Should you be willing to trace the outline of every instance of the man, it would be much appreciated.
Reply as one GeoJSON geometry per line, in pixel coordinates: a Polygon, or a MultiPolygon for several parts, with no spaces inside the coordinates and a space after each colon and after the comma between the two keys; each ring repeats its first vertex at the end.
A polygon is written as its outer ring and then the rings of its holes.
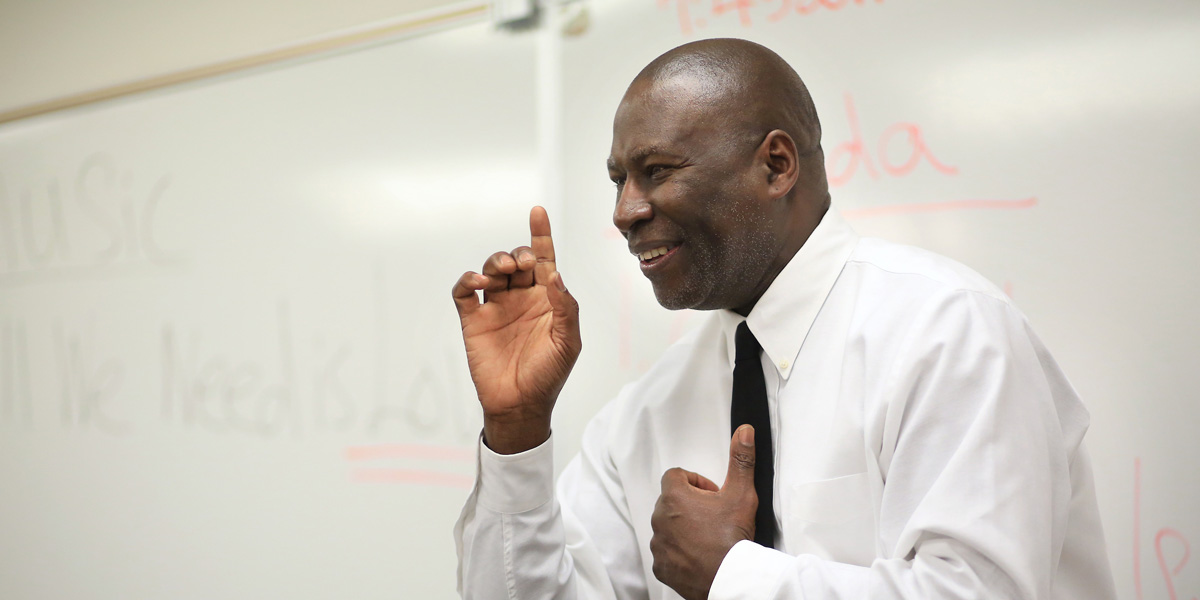
{"type": "Polygon", "coordinates": [[[1114,597],[1088,459],[1081,442],[1089,417],[1066,379],[1021,315],[996,288],[957,263],[919,250],[857,237],[829,206],[817,115],[803,82],[781,58],[761,46],[740,40],[709,40],[678,47],[648,65],[631,84],[616,113],[609,169],[618,194],[613,218],[665,308],[713,310],[715,316],[672,348],[642,379],[628,386],[593,419],[585,433],[581,451],[553,485],[550,419],[554,403],[581,349],[576,305],[557,270],[547,216],[539,207],[530,214],[531,245],[492,255],[479,273],[465,273],[454,287],[470,368],[484,413],[479,478],[458,525],[461,594],[469,598],[582,598],[1011,599],[1102,600],[1114,597]]]}

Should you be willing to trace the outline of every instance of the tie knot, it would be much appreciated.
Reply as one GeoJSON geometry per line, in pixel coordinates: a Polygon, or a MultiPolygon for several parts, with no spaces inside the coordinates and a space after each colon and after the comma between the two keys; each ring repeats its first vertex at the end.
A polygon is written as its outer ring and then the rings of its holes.
{"type": "Polygon", "coordinates": [[[735,336],[735,363],[745,360],[751,360],[758,362],[760,359],[761,346],[753,334],[749,329],[748,324],[744,321],[738,325],[735,336]]]}

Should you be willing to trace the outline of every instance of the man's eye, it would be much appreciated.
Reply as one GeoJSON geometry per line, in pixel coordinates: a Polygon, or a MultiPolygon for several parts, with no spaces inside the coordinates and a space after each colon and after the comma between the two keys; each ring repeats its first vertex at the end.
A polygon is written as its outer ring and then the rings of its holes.
{"type": "Polygon", "coordinates": [[[664,176],[668,170],[668,167],[661,165],[653,165],[646,168],[649,176],[658,178],[664,176]]]}
{"type": "Polygon", "coordinates": [[[621,188],[625,182],[625,177],[614,177],[610,180],[615,184],[617,188],[621,188]]]}

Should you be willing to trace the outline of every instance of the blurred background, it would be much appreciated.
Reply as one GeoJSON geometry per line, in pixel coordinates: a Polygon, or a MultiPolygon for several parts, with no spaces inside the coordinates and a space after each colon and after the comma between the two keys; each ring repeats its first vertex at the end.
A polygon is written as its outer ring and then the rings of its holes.
{"type": "Polygon", "coordinates": [[[0,1],[0,598],[454,598],[454,521],[473,481],[475,443],[481,423],[448,290],[492,252],[528,243],[527,209],[541,203],[551,212],[564,280],[581,302],[585,350],[558,404],[555,423],[558,468],[574,454],[586,420],[706,314],[661,310],[610,221],[615,191],[605,173],[613,112],[631,78],[655,56],[688,40],[730,36],[758,40],[787,58],[809,85],[820,113],[833,203],[860,233],[936,250],[979,271],[1014,297],[1093,412],[1089,445],[1117,588],[1124,599],[1193,599],[1200,594],[1200,561],[1190,554],[1200,535],[1200,449],[1198,443],[1200,227],[1200,5],[1192,1],[672,0],[274,2],[0,1]]]}

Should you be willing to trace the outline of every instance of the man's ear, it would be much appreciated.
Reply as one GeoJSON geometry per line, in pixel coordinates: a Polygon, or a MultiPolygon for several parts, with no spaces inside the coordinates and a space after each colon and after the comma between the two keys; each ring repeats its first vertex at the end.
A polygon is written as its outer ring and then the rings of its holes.
{"type": "Polygon", "coordinates": [[[772,199],[781,198],[789,193],[795,185],[799,176],[799,158],[796,144],[789,134],[781,130],[776,129],[769,132],[760,146],[759,151],[761,163],[765,168],[769,193],[772,199]]]}

